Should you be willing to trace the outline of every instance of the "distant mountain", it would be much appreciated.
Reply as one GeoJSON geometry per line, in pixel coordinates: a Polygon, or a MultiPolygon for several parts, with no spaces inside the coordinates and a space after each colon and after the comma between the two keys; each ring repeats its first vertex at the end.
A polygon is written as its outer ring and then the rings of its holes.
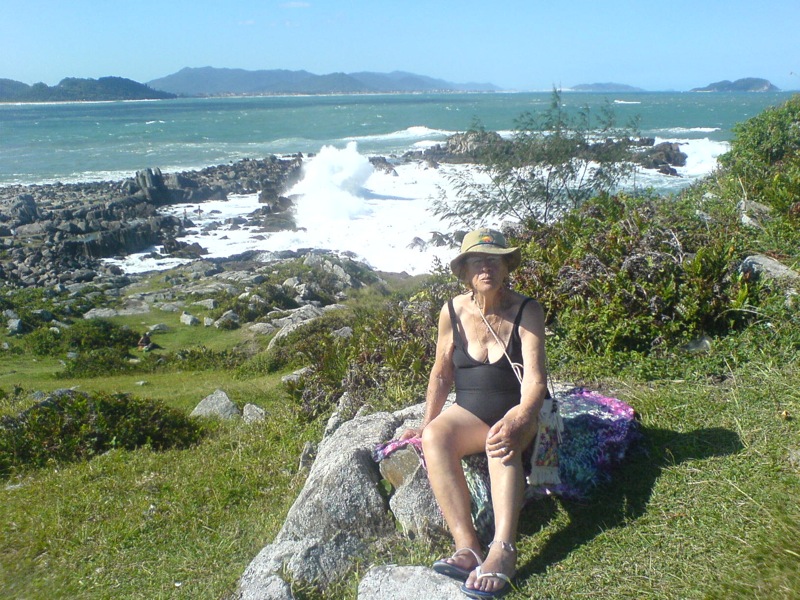
{"type": "Polygon", "coordinates": [[[304,71],[274,70],[249,70],[207,67],[197,68],[187,67],[171,75],[148,82],[149,87],[185,96],[252,95],[290,94],[361,93],[379,93],[433,91],[498,91],[498,87],[487,83],[482,84],[474,83],[458,84],[410,73],[398,71],[387,73],[366,72],[317,75],[304,71]]]}
{"type": "Polygon", "coordinates": [[[50,87],[43,83],[37,83],[31,86],[24,83],[8,79],[0,79],[0,102],[42,102],[65,101],[102,101],[176,98],[175,94],[154,90],[146,85],[128,79],[117,77],[104,77],[96,80],[92,79],[65,78],[58,85],[50,87]]]}
{"type": "Polygon", "coordinates": [[[635,87],[629,85],[616,83],[593,83],[591,84],[579,84],[570,88],[571,91],[605,92],[641,92],[646,91],[641,88],[635,87]]]}
{"type": "Polygon", "coordinates": [[[781,90],[765,79],[757,78],[743,78],[733,82],[726,80],[710,84],[702,88],[695,88],[689,91],[696,92],[776,92],[781,90]]]}

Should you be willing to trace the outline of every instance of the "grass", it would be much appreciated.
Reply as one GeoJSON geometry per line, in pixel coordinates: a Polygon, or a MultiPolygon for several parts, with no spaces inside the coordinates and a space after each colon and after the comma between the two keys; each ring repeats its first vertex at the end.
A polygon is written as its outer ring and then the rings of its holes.
{"type": "MultiPolygon", "coordinates": [[[[714,385],[701,376],[678,380],[641,381],[633,377],[603,378],[604,390],[636,407],[645,431],[645,442],[612,483],[584,505],[549,499],[529,504],[523,512],[520,529],[517,589],[508,598],[800,598],[800,475],[792,453],[800,452],[798,369],[796,360],[780,367],[766,361],[731,367],[722,382],[714,385]]],[[[71,387],[86,390],[124,391],[154,399],[188,412],[213,389],[223,388],[240,407],[249,401],[266,409],[270,417],[261,424],[225,423],[214,426],[200,444],[186,451],[114,450],[85,463],[50,467],[13,476],[0,486],[0,589],[7,598],[223,598],[235,589],[236,581],[252,558],[274,537],[304,481],[296,463],[304,442],[319,439],[321,422],[303,423],[280,387],[280,374],[238,380],[222,370],[113,376],[74,380],[54,379],[57,361],[30,362],[30,356],[11,354],[4,357],[0,387],[9,392],[13,380],[29,390],[71,387]]],[[[429,564],[450,548],[402,540],[373,557],[374,564],[429,564]]],[[[359,576],[368,568],[365,563],[356,574],[325,591],[295,584],[295,596],[306,600],[355,598],[359,576]]],[[[245,333],[191,329],[195,334],[224,336],[229,346],[243,342],[245,333]]],[[[21,408],[6,397],[0,410],[5,415],[21,408]]],[[[158,337],[167,346],[175,343],[175,332],[158,337]]],[[[702,372],[703,360],[698,358],[690,371],[702,372]]],[[[709,364],[720,364],[720,357],[708,357],[709,364]]]]}
{"type": "Polygon", "coordinates": [[[216,598],[230,592],[238,575],[261,548],[274,536],[303,481],[297,475],[297,459],[304,442],[312,436],[312,428],[298,424],[290,406],[280,400],[273,384],[251,385],[247,396],[270,413],[266,422],[248,425],[238,422],[219,424],[196,448],[159,453],[144,448],[134,452],[114,450],[83,464],[51,467],[10,479],[0,492],[3,508],[0,588],[6,597],[25,598],[160,598],[171,597],[216,598]]]}

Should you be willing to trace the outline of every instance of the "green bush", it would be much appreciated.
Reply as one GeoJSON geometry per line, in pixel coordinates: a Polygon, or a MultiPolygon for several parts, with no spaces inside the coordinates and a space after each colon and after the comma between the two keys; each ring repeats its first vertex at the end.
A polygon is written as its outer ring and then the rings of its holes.
{"type": "Polygon", "coordinates": [[[553,224],[539,226],[521,233],[517,242],[523,246],[523,265],[514,275],[515,288],[542,301],[550,326],[572,351],[589,354],[604,354],[621,351],[651,352],[666,342],[670,345],[704,335],[721,335],[747,324],[753,316],[747,308],[759,302],[759,286],[738,274],[739,264],[746,254],[745,236],[732,209],[708,204],[706,212],[699,212],[697,203],[688,199],[649,197],[600,195],[553,224]]]}
{"type": "Polygon", "coordinates": [[[38,356],[61,356],[70,351],[81,353],[93,351],[103,351],[112,350],[117,354],[123,356],[127,355],[129,349],[136,346],[138,339],[137,333],[131,330],[104,319],[81,319],[66,327],[58,328],[58,333],[49,326],[41,326],[25,336],[25,343],[29,350],[38,356]]]}
{"type": "Polygon", "coordinates": [[[181,413],[152,400],[140,399],[128,395],[99,393],[92,395],[70,391],[55,394],[16,417],[0,418],[0,476],[8,476],[13,471],[87,459],[116,447],[130,450],[147,445],[157,450],[187,447],[198,442],[203,434],[200,426],[181,413]]]}
{"type": "MultiPolygon", "coordinates": [[[[719,158],[720,163],[739,186],[738,194],[744,194],[744,199],[752,200],[771,206],[781,213],[785,213],[800,200],[800,95],[796,95],[781,106],[769,108],[755,117],[734,127],[735,138],[732,142],[730,151],[719,158]]],[[[800,217],[800,212],[794,216],[800,217]]]]}

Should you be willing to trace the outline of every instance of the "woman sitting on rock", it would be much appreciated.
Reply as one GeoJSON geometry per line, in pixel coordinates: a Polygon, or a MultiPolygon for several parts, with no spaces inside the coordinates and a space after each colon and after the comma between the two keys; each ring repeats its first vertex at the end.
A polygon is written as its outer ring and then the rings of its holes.
{"type": "Polygon", "coordinates": [[[509,248],[503,235],[491,229],[480,229],[465,235],[459,255],[451,262],[451,269],[468,288],[467,292],[450,300],[440,311],[435,361],[428,384],[425,414],[420,428],[405,431],[399,439],[404,440],[420,435],[432,490],[454,540],[456,551],[451,557],[436,561],[432,568],[438,572],[464,581],[462,591],[471,598],[492,598],[507,592],[516,569],[516,538],[525,485],[525,468],[537,430],[539,413],[547,394],[543,311],[537,302],[510,289],[507,276],[521,263],[519,248],[509,248]],[[470,495],[461,461],[464,457],[484,452],[487,456],[495,524],[494,540],[484,555],[471,515],[470,495]],[[454,383],[456,394],[455,404],[443,411],[443,406],[454,383]]]}

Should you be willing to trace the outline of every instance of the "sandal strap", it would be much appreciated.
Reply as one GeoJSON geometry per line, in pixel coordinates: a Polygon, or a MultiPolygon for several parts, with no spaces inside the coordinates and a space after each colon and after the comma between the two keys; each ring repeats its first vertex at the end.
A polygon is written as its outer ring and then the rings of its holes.
{"type": "Polygon", "coordinates": [[[498,540],[493,540],[489,545],[490,549],[494,544],[500,545],[503,550],[514,553],[517,551],[513,544],[504,541],[498,540]]]}
{"type": "Polygon", "coordinates": [[[465,547],[460,549],[456,550],[450,558],[454,559],[460,555],[471,554],[475,559],[477,563],[477,566],[479,566],[484,562],[480,557],[476,551],[469,547],[465,547]]]}
{"type": "Polygon", "coordinates": [[[476,580],[479,579],[492,577],[500,579],[510,584],[512,579],[507,575],[501,572],[482,572],[479,565],[476,569],[477,573],[476,580]]]}

